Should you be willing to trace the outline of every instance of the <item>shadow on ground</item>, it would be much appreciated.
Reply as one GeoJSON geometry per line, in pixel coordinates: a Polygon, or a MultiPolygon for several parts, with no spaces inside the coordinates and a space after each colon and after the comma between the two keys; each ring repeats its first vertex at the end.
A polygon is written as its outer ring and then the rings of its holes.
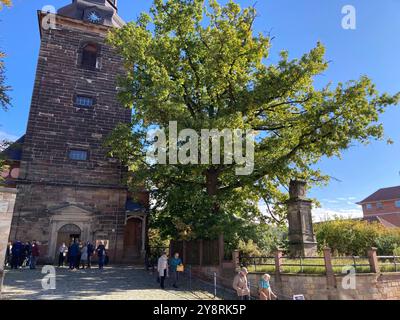
{"type": "Polygon", "coordinates": [[[157,274],[151,271],[147,271],[143,268],[124,266],[114,266],[112,267],[107,267],[103,270],[94,269],[90,269],[71,271],[66,268],[56,268],[56,289],[43,290],[42,285],[42,279],[47,275],[41,273],[41,268],[34,270],[25,269],[13,270],[6,270],[3,286],[2,299],[11,300],[37,300],[41,299],[52,300],[199,300],[214,299],[213,287],[209,284],[196,279],[190,279],[186,276],[181,278],[178,290],[172,287],[171,279],[166,279],[166,290],[161,290],[157,281],[157,274]]]}

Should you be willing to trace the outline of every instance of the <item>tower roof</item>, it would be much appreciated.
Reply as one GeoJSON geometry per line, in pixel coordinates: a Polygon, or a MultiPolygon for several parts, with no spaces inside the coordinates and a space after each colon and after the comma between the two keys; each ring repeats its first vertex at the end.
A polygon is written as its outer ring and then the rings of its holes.
{"type": "Polygon", "coordinates": [[[126,23],[117,15],[117,0],[73,0],[73,2],[66,6],[59,9],[57,13],[60,15],[75,19],[77,19],[97,24],[116,27],[121,27],[126,23]]]}

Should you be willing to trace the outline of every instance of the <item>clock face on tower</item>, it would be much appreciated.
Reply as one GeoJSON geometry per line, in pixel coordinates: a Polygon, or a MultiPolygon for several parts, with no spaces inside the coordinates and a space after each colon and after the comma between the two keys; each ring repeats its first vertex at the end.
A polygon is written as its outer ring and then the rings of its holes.
{"type": "Polygon", "coordinates": [[[87,20],[92,23],[99,23],[103,20],[102,19],[101,15],[94,10],[90,11],[89,11],[87,15],[87,20]]]}

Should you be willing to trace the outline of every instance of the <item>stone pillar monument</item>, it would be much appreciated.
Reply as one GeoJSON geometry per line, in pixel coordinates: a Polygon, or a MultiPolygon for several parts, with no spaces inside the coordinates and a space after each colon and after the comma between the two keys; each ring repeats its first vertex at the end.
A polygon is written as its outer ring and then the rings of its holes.
{"type": "Polygon", "coordinates": [[[8,244],[11,222],[13,214],[16,195],[17,189],[11,188],[0,187],[0,296],[1,292],[3,280],[4,264],[7,244],[8,244]]]}
{"type": "Polygon", "coordinates": [[[313,256],[317,254],[317,245],[313,230],[311,210],[312,208],[312,201],[306,198],[306,190],[305,192],[306,183],[303,181],[291,180],[289,188],[289,193],[290,197],[287,202],[288,210],[289,233],[288,235],[290,256],[313,256]]]}

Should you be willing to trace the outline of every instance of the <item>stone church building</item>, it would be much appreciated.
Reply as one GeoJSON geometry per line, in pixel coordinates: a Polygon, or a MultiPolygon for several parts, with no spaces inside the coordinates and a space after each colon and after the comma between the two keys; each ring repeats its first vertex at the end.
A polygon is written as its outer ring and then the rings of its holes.
{"type": "Polygon", "coordinates": [[[9,170],[3,174],[9,186],[17,188],[17,193],[9,240],[31,241],[35,239],[40,242],[42,261],[53,262],[57,254],[57,249],[62,242],[68,243],[74,239],[97,242],[105,240],[111,262],[132,262],[144,257],[147,234],[148,194],[144,192],[134,195],[129,193],[123,181],[126,170],[117,160],[108,158],[103,145],[104,140],[118,124],[131,122],[131,111],[121,106],[117,99],[117,76],[124,73],[122,60],[111,47],[105,43],[105,37],[111,28],[124,26],[124,21],[118,16],[116,0],[74,0],[71,4],[59,9],[55,17],[39,10],[38,19],[40,34],[40,49],[26,135],[6,151],[10,166],[9,170]]]}

